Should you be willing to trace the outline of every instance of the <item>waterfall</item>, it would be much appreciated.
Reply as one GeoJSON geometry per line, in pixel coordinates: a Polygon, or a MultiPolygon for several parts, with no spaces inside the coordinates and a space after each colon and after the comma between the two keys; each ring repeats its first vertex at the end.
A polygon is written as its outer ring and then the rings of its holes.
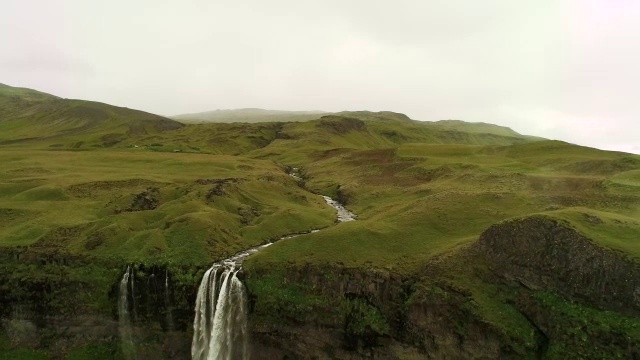
{"type": "Polygon", "coordinates": [[[131,290],[131,298],[134,299],[134,285],[133,270],[131,266],[129,265],[120,282],[119,289],[119,300],[118,304],[119,324],[119,330],[123,354],[126,359],[136,359],[136,351],[133,336],[132,323],[129,308],[129,290],[131,290]]]}
{"type": "Polygon", "coordinates": [[[131,296],[132,304],[132,319],[134,322],[137,318],[137,311],[135,289],[135,280],[133,277],[133,270],[132,268],[128,266],[128,271],[131,271],[131,274],[129,283],[130,285],[131,296]]]}
{"type": "Polygon", "coordinates": [[[197,360],[249,359],[247,328],[247,303],[244,285],[237,276],[240,269],[234,261],[228,260],[221,263],[217,263],[205,272],[197,294],[194,324],[194,333],[192,345],[192,359],[197,360]]]}
{"type": "Polygon", "coordinates": [[[169,295],[169,272],[167,268],[165,271],[165,279],[164,298],[166,315],[166,319],[167,331],[172,331],[174,327],[173,320],[172,310],[169,295]]]}
{"type": "MultiPolygon", "coordinates": [[[[194,331],[191,352],[193,360],[245,360],[249,358],[247,318],[247,301],[244,285],[238,277],[242,262],[250,255],[259,251],[273,243],[267,243],[241,252],[228,259],[215,263],[205,273],[199,287],[196,299],[195,310],[195,315],[193,327],[194,331]]],[[[337,211],[337,222],[355,221],[356,216],[330,197],[323,196],[324,200],[337,211]]],[[[303,233],[283,236],[280,240],[293,238],[303,233]]],[[[313,233],[320,230],[315,229],[306,233],[313,233]]]]}

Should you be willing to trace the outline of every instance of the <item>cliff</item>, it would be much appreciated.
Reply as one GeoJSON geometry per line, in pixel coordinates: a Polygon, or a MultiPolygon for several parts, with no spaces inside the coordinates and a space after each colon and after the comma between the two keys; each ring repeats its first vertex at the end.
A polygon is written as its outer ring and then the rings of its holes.
{"type": "Polygon", "coordinates": [[[328,359],[411,359],[534,358],[559,359],[575,356],[590,358],[638,358],[640,354],[640,319],[638,315],[638,298],[640,282],[640,266],[626,254],[606,248],[582,234],[566,221],[542,215],[507,221],[491,226],[470,246],[452,255],[434,260],[415,273],[403,274],[377,269],[352,269],[336,266],[249,267],[246,281],[252,296],[252,330],[257,358],[328,359]]]}
{"type": "MultiPolygon", "coordinates": [[[[638,315],[638,295],[640,266],[626,254],[606,248],[582,234],[569,223],[549,216],[537,215],[492,225],[471,245],[447,256],[436,258],[416,271],[408,273],[382,269],[348,268],[338,264],[266,266],[249,260],[240,276],[248,289],[252,358],[259,359],[521,359],[525,358],[560,359],[575,356],[586,358],[640,358],[640,319],[638,315]]],[[[2,271],[1,314],[3,331],[11,347],[46,349],[50,358],[65,358],[71,354],[84,354],[86,358],[123,358],[118,329],[118,287],[123,271],[121,267],[68,254],[39,253],[31,248],[2,253],[2,266],[13,271],[2,271]]],[[[135,264],[133,275],[136,291],[132,296],[132,330],[139,359],[181,359],[189,357],[195,293],[204,269],[186,268],[168,268],[161,265],[135,264]]]]}

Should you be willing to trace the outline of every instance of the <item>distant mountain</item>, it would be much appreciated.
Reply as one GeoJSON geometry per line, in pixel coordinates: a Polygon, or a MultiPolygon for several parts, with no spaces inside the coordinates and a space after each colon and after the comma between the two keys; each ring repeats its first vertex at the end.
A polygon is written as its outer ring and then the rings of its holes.
{"type": "MultiPolygon", "coordinates": [[[[382,126],[391,127],[395,124],[405,126],[386,130],[387,137],[392,134],[398,135],[403,133],[404,142],[416,141],[421,142],[446,143],[454,142],[459,143],[470,143],[495,144],[516,143],[527,141],[545,140],[545,139],[521,134],[507,127],[481,122],[469,122],[458,120],[420,121],[411,119],[405,114],[388,111],[373,112],[369,111],[344,111],[321,117],[324,119],[328,116],[358,119],[370,124],[381,123],[378,127],[382,126]]],[[[398,140],[398,136],[391,136],[398,140]]]]}
{"type": "Polygon", "coordinates": [[[243,109],[235,109],[217,110],[198,113],[185,114],[172,116],[170,118],[184,122],[198,123],[213,122],[222,123],[245,122],[249,123],[268,122],[288,122],[305,121],[317,119],[321,116],[329,113],[320,111],[290,111],[270,110],[255,108],[245,108],[243,109]]]}
{"type": "MultiPolygon", "coordinates": [[[[199,151],[217,154],[243,155],[261,157],[268,157],[275,153],[284,156],[315,153],[319,154],[330,149],[386,149],[414,143],[431,144],[490,145],[501,146],[539,141],[544,139],[521,135],[511,129],[489,124],[457,122],[455,127],[443,126],[447,122],[433,122],[412,120],[404,114],[387,111],[376,112],[366,111],[346,111],[319,116],[317,119],[305,121],[287,121],[250,123],[246,122],[210,122],[186,125],[183,129],[159,135],[150,135],[127,139],[119,145],[126,146],[138,145],[151,148],[157,151],[199,151]]],[[[290,160],[281,159],[284,164],[290,160]]]]}
{"type": "Polygon", "coordinates": [[[43,141],[53,146],[61,146],[73,144],[77,147],[88,146],[112,146],[132,135],[154,134],[181,128],[183,124],[161,116],[141,111],[91,101],[66,99],[27,88],[21,88],[0,84],[0,144],[8,144],[39,141],[43,141]]]}
{"type": "Polygon", "coordinates": [[[541,140],[536,138],[522,135],[509,128],[486,123],[472,123],[456,120],[446,120],[433,122],[413,120],[404,114],[388,111],[375,112],[367,111],[346,111],[335,113],[315,111],[284,111],[253,108],[214,111],[174,116],[174,120],[154,114],[92,101],[65,99],[39,91],[0,84],[0,145],[37,142],[47,147],[74,148],[124,146],[163,144],[169,149],[183,149],[183,138],[189,138],[190,146],[216,153],[226,153],[237,154],[261,148],[269,148],[269,144],[279,139],[276,145],[301,147],[298,151],[317,150],[333,147],[350,148],[384,148],[409,143],[496,145],[506,145],[541,140]],[[202,123],[188,126],[182,123],[202,123]],[[179,129],[183,130],[169,133],[165,132],[179,129]]]}
{"type": "Polygon", "coordinates": [[[408,117],[407,115],[390,111],[385,111],[375,112],[363,110],[361,111],[345,111],[333,114],[339,116],[356,118],[365,121],[369,120],[392,121],[408,122],[415,121],[408,117]]]}
{"type": "Polygon", "coordinates": [[[490,133],[505,136],[522,136],[520,134],[510,128],[493,124],[481,122],[467,122],[459,120],[440,120],[442,121],[431,122],[432,125],[442,130],[461,131],[472,133],[490,133]]]}

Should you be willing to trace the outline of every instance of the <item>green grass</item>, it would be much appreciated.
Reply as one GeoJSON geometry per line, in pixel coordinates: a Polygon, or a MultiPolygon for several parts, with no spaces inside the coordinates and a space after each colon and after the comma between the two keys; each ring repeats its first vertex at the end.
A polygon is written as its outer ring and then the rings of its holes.
{"type": "Polygon", "coordinates": [[[12,346],[9,340],[4,333],[0,333],[0,360],[44,360],[48,358],[46,352],[40,351],[24,348],[16,348],[12,346]]]}
{"type": "MultiPolygon", "coordinates": [[[[592,168],[578,175],[570,165],[591,158],[634,164],[637,156],[608,152],[551,141],[539,141],[534,143],[505,146],[470,144],[448,144],[406,143],[394,148],[362,149],[356,145],[319,157],[311,150],[303,166],[307,186],[318,192],[346,198],[348,208],[358,214],[359,221],[278,244],[255,256],[251,262],[270,264],[291,261],[298,263],[341,263],[348,266],[383,267],[410,270],[436,256],[453,250],[472,241],[491,224],[510,218],[557,209],[583,208],[607,213],[637,222],[640,192],[630,190],[623,195],[607,186],[607,182],[624,181],[627,187],[633,183],[634,170],[623,170],[608,176],[609,163],[601,164],[607,171],[592,168]],[[557,160],[564,152],[569,156],[558,165],[557,160]]],[[[624,251],[635,251],[631,240],[635,227],[611,233],[593,232],[589,234],[624,251]]]]}
{"type": "Polygon", "coordinates": [[[321,198],[296,186],[295,181],[273,162],[228,156],[142,152],[130,150],[77,152],[33,150],[9,148],[0,151],[6,160],[0,174],[0,206],[7,219],[0,232],[0,246],[28,245],[61,248],[74,253],[96,256],[117,257],[130,261],[171,259],[175,263],[205,263],[292,232],[299,232],[330,225],[334,214],[321,198]],[[152,210],[126,212],[137,196],[150,188],[157,188],[157,207],[152,210]],[[222,184],[220,195],[207,195],[216,188],[215,180],[234,179],[222,184]]]}
{"type": "Polygon", "coordinates": [[[133,135],[160,133],[181,128],[182,124],[160,116],[144,112],[91,101],[64,99],[32,90],[2,86],[0,90],[0,144],[28,144],[32,146],[56,148],[62,147],[69,148],[110,147],[133,135]]]}
{"type": "Polygon", "coordinates": [[[110,344],[108,345],[89,345],[74,349],[67,355],[66,360],[106,360],[117,359],[122,358],[121,353],[119,351],[119,344],[110,344]]]}
{"type": "Polygon", "coordinates": [[[595,309],[581,304],[570,302],[554,294],[546,292],[537,292],[535,298],[541,307],[553,317],[556,324],[562,324],[561,326],[553,325],[547,330],[551,339],[549,349],[545,356],[549,359],[584,358],[615,359],[630,359],[630,350],[637,349],[640,344],[640,319],[633,317],[624,316],[614,312],[595,309]]]}
{"type": "Polygon", "coordinates": [[[568,221],[571,225],[588,238],[593,240],[598,244],[607,248],[618,250],[640,262],[640,219],[612,213],[583,208],[571,208],[545,213],[553,217],[568,221]]]}
{"type": "Polygon", "coordinates": [[[275,322],[281,321],[285,318],[291,321],[301,321],[306,318],[321,322],[325,322],[329,319],[324,319],[313,310],[327,306],[330,301],[322,296],[312,294],[311,289],[306,284],[294,283],[285,283],[281,280],[284,278],[283,269],[275,269],[276,270],[263,274],[258,278],[247,278],[247,285],[255,295],[261,299],[254,311],[262,314],[264,320],[275,322]]]}

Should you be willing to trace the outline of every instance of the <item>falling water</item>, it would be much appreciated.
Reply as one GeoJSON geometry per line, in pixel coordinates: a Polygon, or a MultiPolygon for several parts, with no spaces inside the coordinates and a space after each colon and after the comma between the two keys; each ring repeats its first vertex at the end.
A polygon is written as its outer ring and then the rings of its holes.
{"type": "MultiPolygon", "coordinates": [[[[247,302],[244,285],[238,277],[242,262],[250,255],[259,251],[273,243],[268,243],[241,252],[228,259],[216,263],[206,271],[199,287],[196,299],[194,325],[194,332],[191,351],[193,360],[245,360],[249,358],[247,319],[247,302]]],[[[347,210],[339,203],[327,196],[323,196],[326,202],[337,210],[337,222],[344,222],[356,220],[356,216],[347,210]]],[[[280,238],[280,240],[292,238],[303,234],[292,234],[280,238]]],[[[320,231],[316,229],[309,233],[320,231]]]]}
{"type": "Polygon", "coordinates": [[[173,319],[170,299],[169,296],[169,273],[168,269],[166,270],[165,271],[165,279],[164,298],[166,313],[166,317],[167,329],[168,331],[172,331],[174,327],[173,323],[173,319]]]}
{"type": "Polygon", "coordinates": [[[244,286],[237,276],[239,269],[234,261],[228,260],[221,263],[214,264],[205,274],[199,288],[196,300],[196,313],[194,321],[194,335],[192,345],[192,360],[249,359],[247,331],[247,307],[244,286]]]}
{"type": "Polygon", "coordinates": [[[129,267],[128,266],[128,270],[131,269],[131,274],[129,284],[130,284],[130,288],[132,304],[132,319],[134,322],[137,318],[137,312],[135,286],[135,280],[133,276],[133,269],[129,267]]]}
{"type": "Polygon", "coordinates": [[[118,304],[119,322],[119,329],[123,353],[126,359],[136,359],[135,352],[136,354],[135,345],[133,339],[133,335],[131,318],[129,310],[129,290],[131,290],[131,295],[133,300],[134,280],[132,276],[133,270],[129,265],[120,283],[119,290],[119,300],[118,304]]]}

